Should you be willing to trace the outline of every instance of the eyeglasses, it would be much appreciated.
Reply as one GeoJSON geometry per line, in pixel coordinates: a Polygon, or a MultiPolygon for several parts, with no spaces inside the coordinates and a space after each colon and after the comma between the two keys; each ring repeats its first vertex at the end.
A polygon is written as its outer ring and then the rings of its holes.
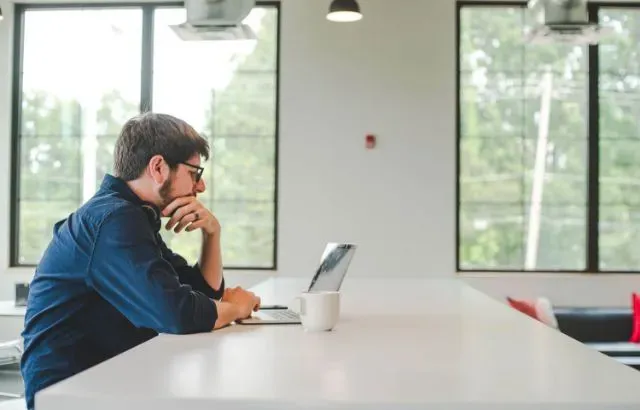
{"type": "Polygon", "coordinates": [[[198,183],[202,177],[203,171],[204,173],[204,168],[196,165],[185,162],[180,162],[183,164],[197,170],[197,172],[195,175],[195,182],[198,183]]]}

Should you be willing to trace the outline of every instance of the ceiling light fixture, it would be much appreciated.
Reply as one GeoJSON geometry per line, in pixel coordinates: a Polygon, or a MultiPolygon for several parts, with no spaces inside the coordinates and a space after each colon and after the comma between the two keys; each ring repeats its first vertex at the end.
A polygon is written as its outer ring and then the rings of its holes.
{"type": "Polygon", "coordinates": [[[357,21],[362,19],[362,15],[358,4],[356,0],[333,0],[330,5],[329,12],[326,17],[328,21],[339,22],[352,22],[357,21]]]}

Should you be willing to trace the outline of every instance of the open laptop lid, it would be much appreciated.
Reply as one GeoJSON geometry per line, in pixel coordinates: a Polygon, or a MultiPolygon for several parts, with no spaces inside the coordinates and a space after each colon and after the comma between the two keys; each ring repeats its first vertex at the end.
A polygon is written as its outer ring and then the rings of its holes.
{"type": "Polygon", "coordinates": [[[353,244],[339,243],[328,243],[322,256],[320,264],[309,286],[309,291],[338,291],[340,288],[349,266],[357,247],[353,244]]]}

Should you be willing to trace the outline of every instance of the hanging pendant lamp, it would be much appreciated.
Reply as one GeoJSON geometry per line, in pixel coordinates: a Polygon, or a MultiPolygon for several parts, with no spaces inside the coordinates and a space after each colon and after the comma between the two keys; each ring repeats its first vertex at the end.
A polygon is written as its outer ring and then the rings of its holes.
{"type": "Polygon", "coordinates": [[[335,22],[353,22],[362,19],[362,15],[358,4],[356,0],[333,0],[330,5],[328,14],[327,15],[327,20],[335,22]]]}

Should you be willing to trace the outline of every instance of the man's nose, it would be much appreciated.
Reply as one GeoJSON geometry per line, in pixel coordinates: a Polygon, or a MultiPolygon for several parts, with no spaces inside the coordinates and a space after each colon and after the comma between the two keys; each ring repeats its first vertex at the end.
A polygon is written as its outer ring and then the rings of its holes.
{"type": "Polygon", "coordinates": [[[206,185],[203,177],[196,183],[195,189],[197,193],[202,193],[204,192],[206,188],[206,185]]]}

